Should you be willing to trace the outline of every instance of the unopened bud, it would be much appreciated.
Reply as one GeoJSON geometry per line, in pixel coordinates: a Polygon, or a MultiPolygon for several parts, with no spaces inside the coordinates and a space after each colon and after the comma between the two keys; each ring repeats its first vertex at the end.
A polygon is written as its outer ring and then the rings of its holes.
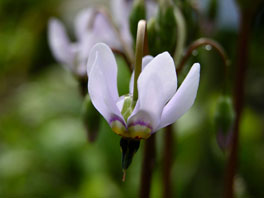
{"type": "Polygon", "coordinates": [[[233,107],[232,101],[231,101],[230,97],[226,96],[221,96],[218,101],[217,104],[215,116],[215,124],[217,136],[217,142],[219,146],[222,150],[225,150],[230,144],[232,138],[233,132],[234,118],[235,120],[235,113],[233,107]]]}
{"type": "Polygon", "coordinates": [[[148,23],[147,29],[148,35],[148,41],[150,54],[154,56],[158,54],[159,54],[160,51],[158,47],[156,47],[160,45],[160,42],[158,38],[157,40],[158,36],[158,31],[156,18],[151,18],[148,23]]]}
{"type": "Polygon", "coordinates": [[[174,8],[172,3],[168,3],[164,4],[160,4],[159,10],[158,13],[156,20],[152,20],[152,27],[148,28],[149,38],[149,44],[150,54],[154,56],[164,51],[168,51],[171,54],[173,54],[175,49],[176,43],[176,33],[177,35],[176,23],[174,13],[174,8]]]}

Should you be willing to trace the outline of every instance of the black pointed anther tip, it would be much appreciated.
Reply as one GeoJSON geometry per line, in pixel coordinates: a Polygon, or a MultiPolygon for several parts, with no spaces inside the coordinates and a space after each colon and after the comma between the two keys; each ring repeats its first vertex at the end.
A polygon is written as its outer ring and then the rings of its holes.
{"type": "Polygon", "coordinates": [[[124,172],[128,167],[129,167],[132,162],[133,157],[136,152],[138,151],[140,144],[140,140],[136,140],[127,138],[121,138],[120,143],[121,150],[122,154],[122,168],[124,172]]]}

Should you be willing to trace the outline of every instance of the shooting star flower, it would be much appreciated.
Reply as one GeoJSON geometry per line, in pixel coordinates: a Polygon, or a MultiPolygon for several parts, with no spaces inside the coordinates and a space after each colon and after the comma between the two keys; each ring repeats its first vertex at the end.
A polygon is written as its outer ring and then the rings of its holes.
{"type": "Polygon", "coordinates": [[[121,48],[121,45],[114,30],[106,16],[103,15],[103,14],[92,9],[86,9],[79,13],[76,18],[74,25],[75,25],[76,42],[71,42],[67,34],[64,26],[60,20],[53,18],[49,20],[48,29],[48,35],[49,45],[51,49],[52,53],[57,61],[63,65],[66,69],[71,71],[76,74],[81,76],[86,74],[86,65],[90,50],[93,45],[99,42],[104,42],[114,48],[119,49],[121,48]]]}
{"type": "Polygon", "coordinates": [[[141,139],[147,139],[152,134],[164,127],[173,123],[178,119],[191,107],[195,100],[198,88],[200,75],[200,66],[197,62],[193,65],[187,76],[177,90],[177,78],[175,70],[174,62],[171,56],[166,52],[160,54],[155,57],[147,56],[142,59],[142,71],[139,76],[137,81],[138,89],[138,99],[134,105],[132,99],[134,78],[132,74],[130,85],[130,94],[119,97],[117,86],[117,64],[114,56],[110,48],[106,44],[100,43],[92,47],[88,60],[87,69],[87,73],[89,77],[88,84],[88,90],[92,102],[95,107],[102,115],[111,127],[114,132],[119,135],[126,138],[141,139]]]}
{"type": "MultiPolygon", "coordinates": [[[[48,26],[48,37],[49,43],[52,53],[56,60],[64,66],[68,70],[80,76],[86,75],[86,65],[90,50],[95,43],[102,42],[108,44],[112,48],[123,51],[124,45],[131,47],[132,45],[132,40],[129,29],[129,17],[132,7],[132,1],[120,0],[113,0],[111,3],[113,17],[119,28],[120,34],[119,36],[110,21],[109,16],[105,15],[102,10],[100,11],[90,8],[81,11],[77,16],[74,23],[74,31],[76,38],[76,42],[71,42],[61,21],[55,18],[50,18],[48,26]],[[122,45],[121,40],[124,41],[122,45]]],[[[147,1],[148,16],[153,16],[157,11],[157,5],[151,1],[147,1]]]]}

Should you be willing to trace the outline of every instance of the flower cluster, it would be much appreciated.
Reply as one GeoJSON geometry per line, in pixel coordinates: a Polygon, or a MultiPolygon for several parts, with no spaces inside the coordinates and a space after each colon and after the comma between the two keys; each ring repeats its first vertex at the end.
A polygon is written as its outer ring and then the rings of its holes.
{"type": "MultiPolygon", "coordinates": [[[[62,23],[56,18],[50,19],[48,35],[50,48],[56,60],[78,77],[83,95],[87,94],[86,86],[88,82],[88,93],[84,100],[84,117],[89,139],[94,140],[98,131],[98,127],[88,126],[96,123],[99,127],[100,114],[104,117],[114,132],[122,137],[120,143],[122,155],[122,168],[125,176],[125,171],[131,163],[133,156],[138,151],[141,139],[148,139],[152,134],[165,127],[172,124],[191,108],[196,97],[200,76],[200,63],[194,63],[183,83],[178,87],[175,66],[179,61],[183,48],[184,41],[179,41],[180,45],[176,47],[176,22],[178,10],[175,11],[171,2],[164,4],[157,14],[157,4],[150,0],[145,1],[139,0],[132,1],[118,0],[112,0],[113,18],[105,9],[87,9],[78,14],[75,21],[75,30],[76,42],[71,42],[62,23]],[[132,73],[129,86],[129,91],[127,95],[119,96],[117,85],[117,63],[113,52],[118,52],[124,56],[130,66],[134,65],[135,69],[132,73]],[[146,21],[140,19],[148,19],[156,14],[157,19],[151,18],[149,36],[146,36],[147,28],[146,21]],[[153,56],[148,55],[143,58],[143,54],[147,54],[147,47],[153,56]],[[132,49],[133,44],[136,44],[135,57],[132,49]],[[153,42],[148,47],[147,37],[153,42]],[[175,63],[171,55],[176,51],[177,56],[174,55],[175,63]],[[92,122],[94,118],[98,122],[92,122]]],[[[181,34],[178,38],[185,38],[181,34]]],[[[180,27],[185,27],[181,23],[180,27]]]]}
{"type": "MultiPolygon", "coordinates": [[[[75,21],[75,34],[77,39],[74,43],[70,41],[63,25],[58,19],[52,18],[49,22],[49,43],[55,58],[75,74],[81,76],[85,76],[87,64],[88,86],[88,91],[92,102],[95,107],[103,116],[109,124],[114,132],[123,137],[135,139],[147,139],[152,134],[164,127],[173,123],[185,113],[192,105],[195,99],[199,82],[199,75],[200,67],[198,63],[194,64],[186,78],[183,82],[179,89],[177,89],[177,78],[173,59],[168,52],[163,52],[155,57],[149,56],[144,57],[142,61],[142,71],[136,81],[137,85],[138,101],[133,101],[132,97],[133,93],[134,77],[132,73],[130,84],[130,93],[120,97],[117,90],[117,64],[113,53],[111,49],[117,49],[122,50],[123,46],[121,41],[125,41],[130,46],[132,46],[132,39],[129,32],[129,16],[132,6],[132,1],[114,0],[112,4],[116,21],[119,27],[118,32],[116,31],[107,15],[92,9],[87,9],[78,14],[75,21]]],[[[157,12],[157,5],[151,1],[147,1],[146,5],[148,16],[149,17],[157,12]]]]}

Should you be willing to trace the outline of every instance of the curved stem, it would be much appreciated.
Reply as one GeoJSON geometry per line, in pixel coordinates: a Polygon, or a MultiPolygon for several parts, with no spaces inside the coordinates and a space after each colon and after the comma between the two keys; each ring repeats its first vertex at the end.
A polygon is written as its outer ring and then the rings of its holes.
{"type": "Polygon", "coordinates": [[[238,48],[237,46],[238,52],[236,66],[237,76],[236,74],[234,103],[235,105],[236,117],[234,127],[234,132],[232,140],[231,151],[230,153],[226,170],[225,181],[224,198],[234,198],[234,178],[236,173],[238,153],[240,124],[241,116],[243,108],[244,98],[245,81],[248,59],[248,49],[250,34],[250,25],[252,17],[252,13],[251,15],[242,11],[239,35],[238,48]]]}
{"type": "Polygon", "coordinates": [[[209,45],[217,51],[222,59],[224,63],[224,74],[223,87],[223,91],[225,95],[226,89],[227,79],[228,75],[228,71],[229,61],[225,52],[225,51],[219,43],[211,39],[207,38],[200,38],[192,43],[188,48],[185,54],[182,58],[176,70],[178,74],[181,72],[187,61],[192,55],[192,52],[198,48],[205,45],[209,45]]]}
{"type": "Polygon", "coordinates": [[[227,70],[227,66],[229,65],[229,61],[225,52],[221,45],[217,42],[211,39],[207,38],[200,38],[192,43],[188,48],[185,54],[181,60],[179,64],[177,69],[177,73],[179,73],[183,68],[185,64],[188,59],[192,54],[193,51],[198,48],[205,45],[209,45],[213,47],[220,55],[223,60],[225,68],[225,74],[227,70]]]}

